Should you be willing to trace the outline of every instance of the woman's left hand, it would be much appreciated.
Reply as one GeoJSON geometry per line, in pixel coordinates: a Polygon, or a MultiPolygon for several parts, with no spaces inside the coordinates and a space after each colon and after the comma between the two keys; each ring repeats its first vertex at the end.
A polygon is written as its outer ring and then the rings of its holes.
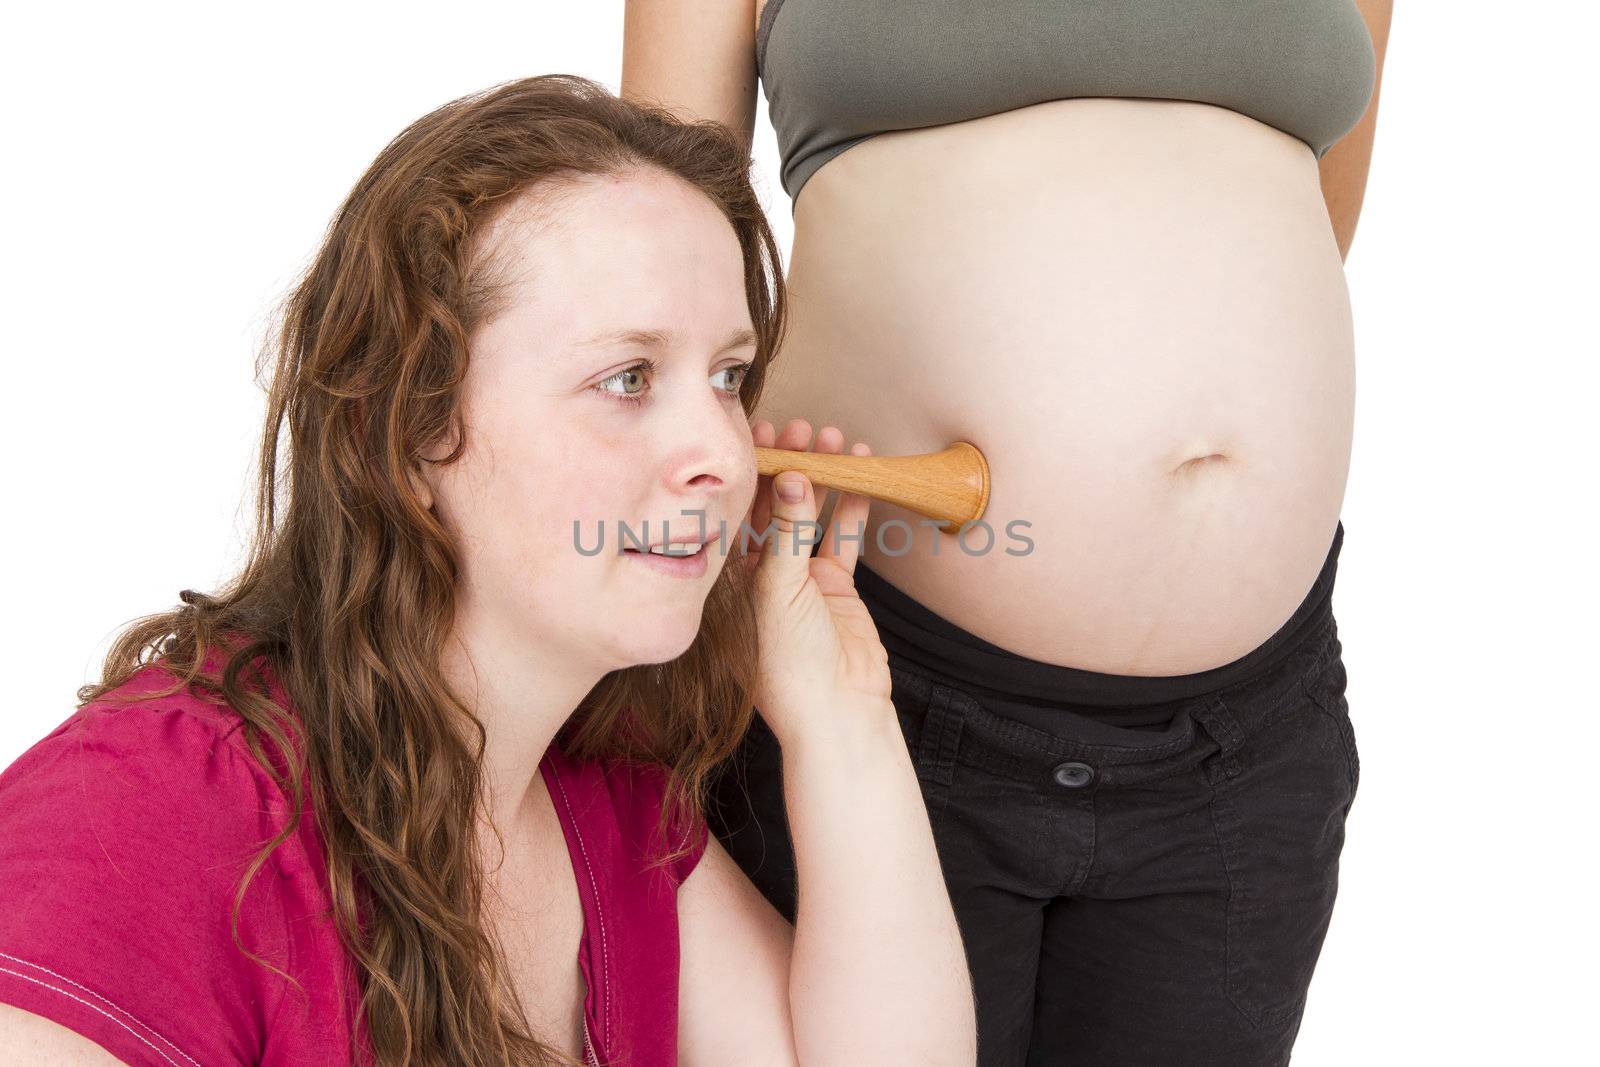
{"type": "MultiPolygon", "coordinates": [[[[810,554],[821,506],[811,480],[797,471],[759,478],[749,528],[768,535],[759,552],[751,551],[742,562],[754,568],[754,593],[760,653],[756,706],[782,746],[815,730],[835,736],[856,726],[861,715],[892,713],[887,655],[870,614],[856,592],[853,576],[863,538],[871,499],[858,494],[841,492],[815,557],[810,554]],[[804,488],[802,497],[792,502],[778,498],[774,486],[794,480],[804,488]]],[[[813,450],[811,428],[804,419],[790,420],[780,435],[765,419],[751,427],[756,446],[837,454],[843,451],[843,433],[831,425],[818,432],[813,450]]],[[[850,448],[851,455],[870,456],[869,446],[859,442],[850,448]]]]}

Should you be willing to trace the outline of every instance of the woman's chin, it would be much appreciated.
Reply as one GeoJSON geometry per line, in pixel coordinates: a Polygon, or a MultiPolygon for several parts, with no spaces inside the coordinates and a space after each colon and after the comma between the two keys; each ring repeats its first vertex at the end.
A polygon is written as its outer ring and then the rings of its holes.
{"type": "Polygon", "coordinates": [[[665,663],[680,657],[691,647],[698,635],[701,626],[703,603],[693,605],[693,610],[669,610],[664,607],[658,612],[645,612],[625,635],[619,635],[628,651],[628,657],[636,665],[665,663]]]}

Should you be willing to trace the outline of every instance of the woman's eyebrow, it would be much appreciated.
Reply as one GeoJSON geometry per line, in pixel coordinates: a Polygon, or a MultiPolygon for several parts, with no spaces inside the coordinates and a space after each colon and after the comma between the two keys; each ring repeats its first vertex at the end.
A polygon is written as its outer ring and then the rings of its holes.
{"type": "MultiPolygon", "coordinates": [[[[628,345],[659,349],[671,348],[676,340],[670,331],[637,328],[612,331],[600,334],[578,343],[577,348],[595,348],[628,345]]],[[[754,331],[746,329],[735,331],[718,351],[719,354],[738,348],[756,344],[758,339],[754,331]]]]}

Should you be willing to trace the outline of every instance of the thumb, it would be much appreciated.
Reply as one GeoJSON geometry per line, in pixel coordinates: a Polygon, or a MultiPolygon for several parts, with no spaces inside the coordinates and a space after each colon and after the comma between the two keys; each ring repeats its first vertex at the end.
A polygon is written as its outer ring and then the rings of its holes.
{"type": "Polygon", "coordinates": [[[814,490],[810,480],[800,471],[781,472],[772,479],[771,517],[762,546],[762,558],[757,574],[770,588],[781,593],[796,593],[809,578],[811,551],[822,539],[814,490]],[[786,499],[785,494],[797,495],[796,499],[786,499]]]}

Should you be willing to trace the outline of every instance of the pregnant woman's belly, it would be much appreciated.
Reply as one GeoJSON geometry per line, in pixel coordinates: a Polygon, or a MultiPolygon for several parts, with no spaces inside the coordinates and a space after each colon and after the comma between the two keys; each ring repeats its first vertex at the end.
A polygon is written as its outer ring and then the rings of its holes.
{"type": "Polygon", "coordinates": [[[1201,672],[1243,656],[1282,626],[1312,587],[1338,522],[1350,457],[1354,396],[1353,337],[1344,272],[1320,190],[1316,158],[1304,142],[1230,110],[1191,102],[1093,98],[1051,102],[969,122],[876,136],[833,158],[808,181],[797,202],[790,267],[791,319],[757,417],[836,425],[880,454],[920,454],[966,439],[986,453],[993,483],[985,523],[960,538],[936,531],[918,514],[875,501],[861,559],[889,581],[953,623],[1022,656],[1087,670],[1144,676],[1201,672]]]}

